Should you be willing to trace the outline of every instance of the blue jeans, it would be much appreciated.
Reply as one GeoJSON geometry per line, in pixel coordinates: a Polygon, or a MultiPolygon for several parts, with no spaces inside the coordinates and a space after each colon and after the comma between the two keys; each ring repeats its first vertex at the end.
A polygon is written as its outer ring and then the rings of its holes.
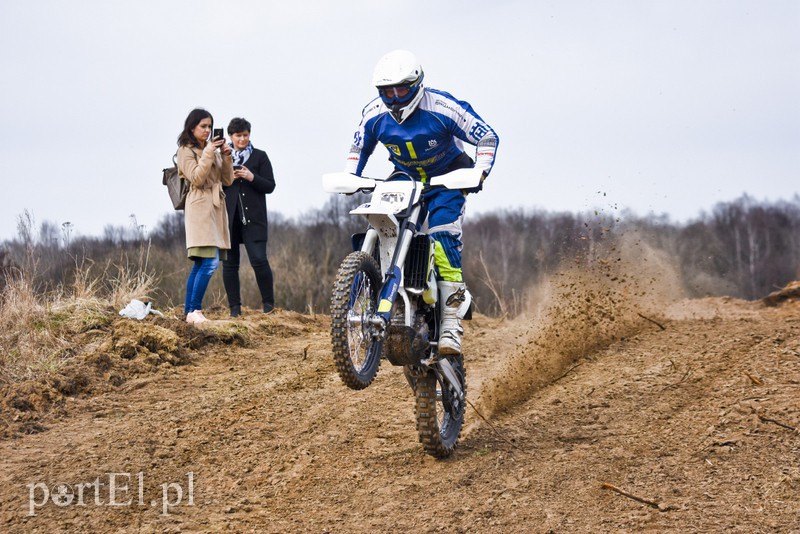
{"type": "Polygon", "coordinates": [[[202,301],[211,278],[219,264],[219,251],[215,258],[197,258],[193,260],[194,264],[187,280],[186,295],[184,310],[186,314],[196,310],[202,310],[202,301]]]}

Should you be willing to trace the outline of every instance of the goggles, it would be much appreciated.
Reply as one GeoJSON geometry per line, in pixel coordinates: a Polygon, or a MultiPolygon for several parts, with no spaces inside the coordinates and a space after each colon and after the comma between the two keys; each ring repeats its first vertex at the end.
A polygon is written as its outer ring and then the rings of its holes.
{"type": "Polygon", "coordinates": [[[378,88],[379,94],[385,103],[390,104],[403,103],[411,97],[413,92],[411,84],[401,84],[403,85],[382,86],[378,88]]]}

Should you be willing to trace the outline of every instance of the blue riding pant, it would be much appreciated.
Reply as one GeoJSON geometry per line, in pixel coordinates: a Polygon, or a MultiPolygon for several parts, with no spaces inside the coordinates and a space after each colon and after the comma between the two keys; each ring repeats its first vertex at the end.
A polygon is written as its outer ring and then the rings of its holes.
{"type": "Polygon", "coordinates": [[[440,280],[453,282],[463,282],[461,251],[464,245],[461,240],[462,232],[462,223],[466,197],[460,190],[452,190],[435,188],[425,192],[424,199],[428,214],[427,222],[429,235],[436,243],[434,258],[440,280]]]}

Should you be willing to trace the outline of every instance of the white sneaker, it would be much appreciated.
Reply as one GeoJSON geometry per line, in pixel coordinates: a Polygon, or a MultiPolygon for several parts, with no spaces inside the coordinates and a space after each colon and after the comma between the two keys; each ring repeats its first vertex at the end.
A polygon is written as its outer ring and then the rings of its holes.
{"type": "Polygon", "coordinates": [[[196,310],[189,313],[186,318],[186,322],[191,324],[195,324],[207,322],[209,319],[205,318],[201,310],[196,310]]]}

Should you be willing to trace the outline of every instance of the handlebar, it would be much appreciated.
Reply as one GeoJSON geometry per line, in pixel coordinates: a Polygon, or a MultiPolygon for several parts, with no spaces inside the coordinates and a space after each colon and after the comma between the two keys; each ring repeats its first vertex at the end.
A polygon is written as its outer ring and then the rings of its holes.
{"type": "MultiPolygon", "coordinates": [[[[406,173],[398,172],[394,173],[384,180],[360,177],[346,172],[326,173],[322,177],[323,190],[332,193],[341,193],[350,194],[362,191],[369,192],[375,189],[378,181],[387,181],[395,177],[404,176],[409,177],[406,173]]],[[[441,186],[451,189],[471,189],[480,185],[485,175],[483,170],[474,168],[465,168],[452,171],[443,175],[431,178],[429,183],[430,187],[441,186]]]]}

